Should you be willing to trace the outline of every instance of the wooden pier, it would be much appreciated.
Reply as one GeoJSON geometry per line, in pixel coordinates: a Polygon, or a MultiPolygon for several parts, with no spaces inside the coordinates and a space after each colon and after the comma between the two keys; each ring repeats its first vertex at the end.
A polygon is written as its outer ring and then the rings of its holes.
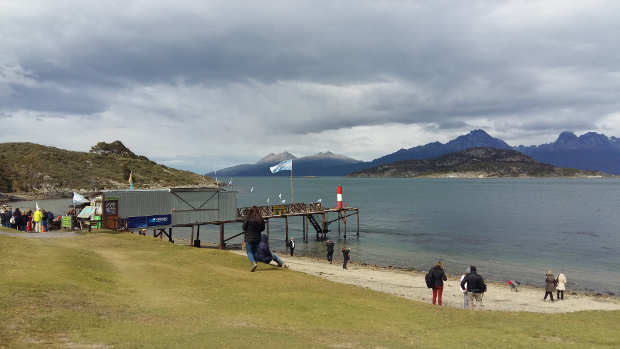
{"type": "MultiPolygon", "coordinates": [[[[270,235],[270,221],[277,219],[284,219],[284,225],[285,241],[289,241],[289,220],[293,217],[301,217],[303,241],[308,242],[310,234],[310,225],[314,228],[316,240],[321,241],[328,239],[328,233],[333,230],[329,228],[330,224],[338,222],[338,234],[339,238],[343,232],[344,239],[347,239],[347,217],[356,216],[356,226],[355,235],[359,238],[359,209],[354,207],[332,208],[325,208],[319,203],[308,204],[300,203],[286,205],[258,206],[265,221],[265,234],[270,235]]],[[[250,207],[236,209],[238,218],[234,220],[201,222],[175,225],[172,228],[179,227],[192,228],[190,241],[193,246],[200,247],[200,227],[207,225],[217,225],[219,228],[219,239],[218,248],[224,249],[228,241],[244,234],[242,231],[237,231],[231,236],[226,237],[225,232],[225,226],[228,224],[236,224],[243,223],[250,207]]],[[[170,229],[170,234],[169,238],[172,242],[172,230],[170,229]]]]}

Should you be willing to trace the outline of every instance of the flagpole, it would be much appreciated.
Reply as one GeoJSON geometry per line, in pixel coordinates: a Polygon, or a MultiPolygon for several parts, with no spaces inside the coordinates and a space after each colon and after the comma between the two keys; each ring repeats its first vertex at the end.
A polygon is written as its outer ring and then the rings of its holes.
{"type": "Polygon", "coordinates": [[[291,188],[291,203],[294,203],[294,194],[293,177],[293,162],[291,159],[291,178],[290,176],[291,184],[290,182],[291,188]]]}

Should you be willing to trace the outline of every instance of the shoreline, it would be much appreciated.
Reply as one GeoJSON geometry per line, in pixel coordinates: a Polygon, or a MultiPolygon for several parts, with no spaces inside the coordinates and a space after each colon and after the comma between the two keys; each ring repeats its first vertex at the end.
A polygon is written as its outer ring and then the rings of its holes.
{"type": "MultiPolygon", "coordinates": [[[[350,263],[347,270],[343,270],[341,262],[330,264],[321,259],[309,257],[291,257],[280,253],[281,259],[288,265],[291,270],[317,276],[332,281],[366,288],[426,303],[431,303],[433,293],[426,286],[424,278],[424,272],[367,265],[356,263],[350,263]]],[[[562,313],[597,310],[604,311],[620,311],[620,299],[614,296],[586,294],[569,290],[565,291],[564,300],[552,302],[548,301],[543,301],[544,289],[527,285],[520,286],[518,292],[513,292],[508,285],[485,280],[487,287],[487,291],[484,296],[482,310],[489,310],[511,312],[562,313]]],[[[443,299],[443,306],[463,309],[463,294],[460,290],[459,282],[460,278],[450,275],[444,284],[443,299]]],[[[246,257],[244,251],[234,250],[230,252],[246,257]]],[[[266,266],[260,262],[257,272],[266,266]]]]}

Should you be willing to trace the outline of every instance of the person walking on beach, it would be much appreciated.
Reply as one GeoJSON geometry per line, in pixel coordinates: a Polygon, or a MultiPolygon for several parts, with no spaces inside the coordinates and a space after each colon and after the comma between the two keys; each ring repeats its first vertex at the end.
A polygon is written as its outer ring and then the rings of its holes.
{"type": "Polygon", "coordinates": [[[279,267],[285,266],[280,258],[276,254],[272,253],[269,247],[268,238],[266,234],[261,234],[261,240],[257,247],[255,254],[255,259],[266,264],[270,264],[271,261],[275,261],[279,267]]]}
{"type": "Polygon", "coordinates": [[[350,248],[344,247],[341,250],[343,257],[343,269],[347,269],[347,265],[350,260],[350,248]]]}
{"type": "Polygon", "coordinates": [[[466,275],[461,282],[460,287],[467,289],[468,303],[470,309],[475,310],[480,308],[482,301],[483,294],[486,292],[486,285],[483,278],[478,274],[475,266],[470,266],[470,273],[466,275]]]}
{"type": "Polygon", "coordinates": [[[246,253],[250,262],[252,263],[251,272],[255,271],[257,267],[255,256],[256,250],[261,240],[261,234],[265,227],[265,222],[258,207],[253,206],[249,211],[242,226],[242,228],[245,234],[246,249],[246,253]]]}
{"type": "Polygon", "coordinates": [[[443,281],[447,281],[447,277],[443,268],[443,263],[440,261],[438,261],[435,266],[430,269],[429,272],[431,280],[432,290],[432,304],[434,305],[437,303],[440,307],[442,304],[443,281]]]}
{"type": "Polygon", "coordinates": [[[287,244],[289,248],[290,252],[290,256],[294,256],[295,242],[293,238],[290,238],[287,244]]]}
{"type": "Polygon", "coordinates": [[[563,300],[564,298],[564,292],[566,289],[566,284],[567,280],[565,275],[562,273],[560,273],[557,278],[556,280],[557,286],[556,288],[557,292],[557,299],[559,300],[563,300]]]}
{"type": "MultiPolygon", "coordinates": [[[[467,309],[468,307],[468,299],[467,290],[467,286],[465,283],[465,287],[461,286],[461,290],[463,294],[464,302],[464,309],[467,309]]],[[[460,279],[460,282],[462,282],[466,276],[467,275],[471,272],[470,269],[470,267],[467,267],[464,275],[463,273],[460,279]]]]}
{"type": "Polygon", "coordinates": [[[554,302],[553,293],[555,290],[556,285],[556,281],[554,276],[551,270],[548,270],[546,274],[545,285],[545,291],[546,291],[545,295],[543,299],[545,301],[548,295],[550,297],[551,302],[554,302]]]}
{"type": "Polygon", "coordinates": [[[326,244],[327,248],[327,256],[326,256],[329,263],[332,264],[333,260],[333,257],[335,246],[334,242],[332,240],[328,240],[326,244]]]}

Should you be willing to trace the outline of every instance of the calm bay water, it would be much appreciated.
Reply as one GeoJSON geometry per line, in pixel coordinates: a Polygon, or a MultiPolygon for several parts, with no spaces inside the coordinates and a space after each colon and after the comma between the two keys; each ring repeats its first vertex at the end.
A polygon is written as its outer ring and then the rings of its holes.
{"type": "MultiPolygon", "coordinates": [[[[338,239],[337,223],[332,223],[329,237],[337,243],[337,250],[345,245],[351,248],[353,261],[374,264],[426,270],[439,259],[445,261],[447,273],[459,275],[472,263],[484,277],[497,281],[518,280],[527,284],[542,286],[546,269],[567,274],[570,289],[620,294],[620,180],[611,179],[364,179],[335,177],[295,178],[295,202],[313,202],[320,198],[325,206],[336,207],[336,185],[343,185],[345,205],[360,208],[360,238],[355,237],[355,218],[348,221],[348,240],[338,239]]],[[[264,205],[269,196],[271,204],[279,203],[278,193],[289,202],[289,177],[233,178],[234,189],[239,191],[239,206],[264,205]]],[[[297,239],[296,253],[303,255],[324,256],[323,244],[311,240],[306,244],[301,241],[302,218],[289,219],[290,234],[297,239]]],[[[284,228],[281,220],[273,220],[271,226],[271,244],[274,249],[284,251],[284,228]]],[[[201,230],[201,240],[216,241],[218,232],[213,228],[201,230]]],[[[232,225],[227,227],[227,235],[241,229],[232,225]]],[[[66,207],[67,201],[56,200],[55,205],[66,207]]],[[[174,232],[178,235],[186,236],[188,232],[174,232]]]]}

